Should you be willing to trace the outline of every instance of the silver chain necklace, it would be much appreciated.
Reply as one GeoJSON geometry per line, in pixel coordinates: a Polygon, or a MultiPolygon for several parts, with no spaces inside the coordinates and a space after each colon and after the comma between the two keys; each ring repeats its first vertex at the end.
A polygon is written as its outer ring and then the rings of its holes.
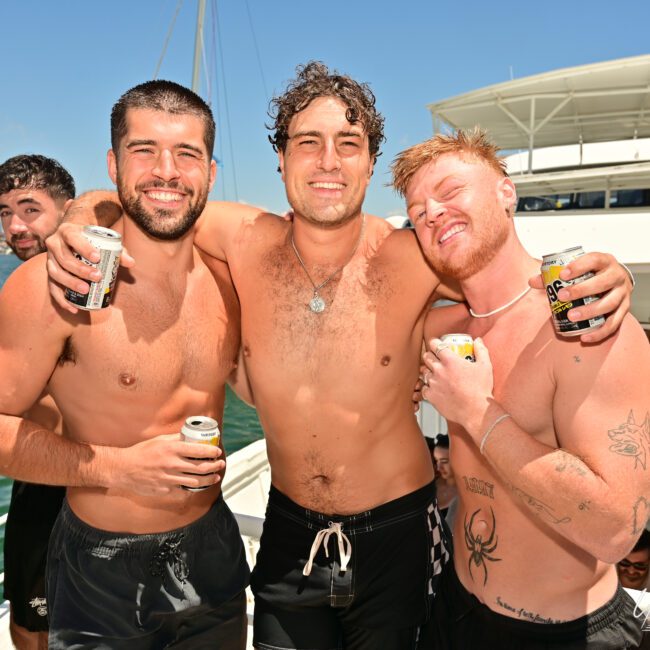
{"type": "Polygon", "coordinates": [[[493,310],[486,313],[475,313],[470,306],[469,310],[471,316],[475,318],[485,318],[493,315],[500,312],[513,305],[527,294],[531,289],[529,285],[525,290],[510,301],[503,305],[493,310]]]}
{"type": "Polygon", "coordinates": [[[323,281],[320,284],[316,285],[309,273],[296,247],[293,234],[293,227],[292,225],[291,240],[292,248],[302,268],[313,287],[313,296],[308,305],[310,310],[314,313],[320,313],[324,311],[326,307],[326,303],[323,298],[319,295],[319,291],[324,287],[351,261],[359,246],[363,237],[365,226],[365,212],[362,218],[362,223],[358,239],[347,261],[333,272],[323,281]]]}

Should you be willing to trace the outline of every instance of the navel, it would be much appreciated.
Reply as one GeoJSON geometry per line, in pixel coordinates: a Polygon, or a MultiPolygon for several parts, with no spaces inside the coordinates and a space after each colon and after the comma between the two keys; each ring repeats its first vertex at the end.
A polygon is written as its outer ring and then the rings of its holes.
{"type": "Polygon", "coordinates": [[[246,357],[250,357],[250,350],[249,346],[245,345],[243,347],[243,356],[246,357]]]}
{"type": "Polygon", "coordinates": [[[390,355],[384,355],[381,359],[381,365],[386,366],[390,365],[391,359],[390,355]]]}

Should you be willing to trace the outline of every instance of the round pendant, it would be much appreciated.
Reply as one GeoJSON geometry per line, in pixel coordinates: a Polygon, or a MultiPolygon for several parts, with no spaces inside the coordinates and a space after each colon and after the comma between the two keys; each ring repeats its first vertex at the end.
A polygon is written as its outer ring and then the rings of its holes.
{"type": "Polygon", "coordinates": [[[312,312],[316,313],[320,313],[324,311],[326,304],[324,300],[320,296],[316,294],[309,302],[309,307],[312,312]]]}

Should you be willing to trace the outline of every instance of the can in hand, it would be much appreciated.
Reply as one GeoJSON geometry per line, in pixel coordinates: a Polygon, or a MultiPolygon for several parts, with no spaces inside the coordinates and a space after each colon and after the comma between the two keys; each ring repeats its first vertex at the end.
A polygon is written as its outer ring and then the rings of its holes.
{"type": "Polygon", "coordinates": [[[603,316],[576,322],[570,321],[567,316],[568,310],[586,305],[597,300],[598,296],[590,296],[567,302],[560,301],[557,294],[562,288],[577,284],[593,276],[593,273],[587,273],[569,281],[560,280],[559,274],[570,262],[584,254],[584,250],[580,245],[557,253],[544,255],[542,262],[541,271],[551,309],[555,330],[557,334],[568,337],[581,335],[598,328],[604,324],[605,320],[603,316]]]}
{"type": "Polygon", "coordinates": [[[96,268],[102,273],[102,277],[99,281],[90,283],[89,293],[84,295],[68,288],[65,292],[65,298],[79,309],[86,310],[97,310],[107,307],[110,303],[112,297],[119,265],[119,261],[122,250],[122,238],[119,232],[99,226],[85,226],[83,233],[90,243],[99,250],[100,258],[99,263],[93,263],[75,253],[75,256],[85,264],[96,268]]]}
{"type": "MultiPolygon", "coordinates": [[[[181,438],[186,442],[218,446],[220,442],[220,431],[218,423],[215,419],[207,416],[189,416],[186,420],[181,429],[181,438]]],[[[193,491],[201,491],[207,489],[212,486],[207,486],[194,488],[182,486],[184,490],[193,491]]]]}
{"type": "Polygon", "coordinates": [[[441,343],[445,344],[451,351],[471,362],[475,362],[473,338],[469,334],[455,333],[450,334],[446,334],[441,337],[441,343]]]}

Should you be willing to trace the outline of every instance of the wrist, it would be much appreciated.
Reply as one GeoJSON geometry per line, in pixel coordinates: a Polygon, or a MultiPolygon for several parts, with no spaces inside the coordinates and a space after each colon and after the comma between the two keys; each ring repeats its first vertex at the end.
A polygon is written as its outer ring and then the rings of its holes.
{"type": "Polygon", "coordinates": [[[491,397],[486,401],[481,409],[476,411],[471,419],[468,420],[467,426],[464,427],[477,445],[478,446],[481,442],[486,431],[497,418],[506,413],[505,409],[491,397]]]}
{"type": "Polygon", "coordinates": [[[99,445],[88,445],[89,451],[89,457],[83,468],[82,473],[86,487],[91,487],[112,488],[116,487],[116,482],[115,478],[119,474],[114,470],[118,463],[118,459],[121,449],[117,448],[99,445]]]}

